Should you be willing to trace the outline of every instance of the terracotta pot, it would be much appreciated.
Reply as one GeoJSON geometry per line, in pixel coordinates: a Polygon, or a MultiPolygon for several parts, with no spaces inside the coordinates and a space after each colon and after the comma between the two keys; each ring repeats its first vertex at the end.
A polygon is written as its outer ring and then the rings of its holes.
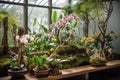
{"type": "Polygon", "coordinates": [[[35,68],[33,69],[35,76],[42,77],[47,77],[49,73],[50,69],[44,70],[39,70],[35,68]]]}

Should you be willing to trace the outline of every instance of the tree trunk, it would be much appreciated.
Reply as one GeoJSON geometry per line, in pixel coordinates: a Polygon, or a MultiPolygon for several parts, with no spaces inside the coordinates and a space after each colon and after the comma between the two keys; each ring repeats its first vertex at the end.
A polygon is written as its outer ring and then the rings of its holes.
{"type": "Polygon", "coordinates": [[[83,28],[83,32],[85,37],[88,37],[88,33],[89,23],[88,15],[87,12],[84,18],[84,23],[85,21],[83,28]]]}
{"type": "Polygon", "coordinates": [[[17,34],[17,27],[14,23],[13,28],[13,34],[14,46],[17,46],[16,36],[17,34]]]}
{"type": "Polygon", "coordinates": [[[2,45],[2,53],[0,55],[1,56],[9,54],[8,53],[8,35],[7,37],[8,31],[8,17],[7,17],[3,19],[3,28],[4,32],[3,32],[2,45]]]}

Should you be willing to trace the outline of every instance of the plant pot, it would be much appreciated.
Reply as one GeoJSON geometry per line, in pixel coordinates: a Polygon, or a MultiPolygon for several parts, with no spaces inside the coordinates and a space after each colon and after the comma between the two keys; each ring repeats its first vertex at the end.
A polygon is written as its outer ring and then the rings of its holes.
{"type": "Polygon", "coordinates": [[[8,75],[12,77],[12,79],[24,79],[26,77],[24,76],[27,72],[27,70],[28,69],[24,68],[20,70],[16,70],[10,69],[8,71],[8,75]]]}
{"type": "Polygon", "coordinates": [[[58,68],[53,68],[50,70],[50,74],[53,76],[61,74],[60,71],[60,69],[58,68]]]}
{"type": "Polygon", "coordinates": [[[35,76],[40,77],[47,77],[49,73],[50,69],[44,70],[39,70],[35,68],[33,69],[35,76]]]}

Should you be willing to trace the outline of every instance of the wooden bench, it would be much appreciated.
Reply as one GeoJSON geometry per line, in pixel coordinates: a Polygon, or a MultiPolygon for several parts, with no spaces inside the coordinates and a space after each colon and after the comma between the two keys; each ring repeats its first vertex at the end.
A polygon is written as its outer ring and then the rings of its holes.
{"type": "MultiPolygon", "coordinates": [[[[99,71],[108,69],[113,68],[115,68],[120,66],[120,60],[112,60],[114,61],[110,61],[106,63],[106,66],[98,67],[92,67],[91,65],[87,65],[74,68],[66,69],[61,70],[62,72],[62,74],[61,75],[51,76],[50,76],[46,78],[38,78],[36,79],[43,80],[55,80],[65,78],[71,77],[79,75],[85,74],[85,79],[88,80],[89,80],[89,73],[99,71]]],[[[26,77],[26,78],[32,80],[30,79],[34,80],[35,79],[36,80],[35,77],[31,76],[27,74],[26,77]]]]}
{"type": "MultiPolygon", "coordinates": [[[[51,76],[43,78],[38,78],[34,76],[27,74],[25,76],[27,80],[54,80],[66,78],[75,76],[85,74],[85,80],[89,80],[89,73],[103,70],[114,68],[120,67],[120,60],[112,60],[114,61],[110,61],[106,63],[106,66],[98,67],[92,67],[91,65],[87,65],[73,68],[65,69],[61,70],[62,74],[54,76],[51,76]]],[[[0,78],[0,80],[9,80],[10,78],[10,76],[6,77],[8,78],[0,78]]]]}

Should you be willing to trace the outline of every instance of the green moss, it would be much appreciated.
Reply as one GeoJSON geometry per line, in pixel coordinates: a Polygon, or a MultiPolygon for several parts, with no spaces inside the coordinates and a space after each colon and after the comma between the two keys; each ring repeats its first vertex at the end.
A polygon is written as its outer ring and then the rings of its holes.
{"type": "Polygon", "coordinates": [[[61,63],[60,67],[63,69],[75,67],[80,67],[78,66],[85,65],[87,63],[89,63],[89,57],[81,55],[82,54],[77,53],[73,55],[61,56],[63,55],[58,56],[61,57],[63,59],[68,59],[68,61],[66,62],[61,63]]]}
{"type": "Polygon", "coordinates": [[[2,57],[4,58],[0,58],[0,71],[2,71],[4,67],[9,65],[10,63],[10,58],[8,58],[2,57]]]}

